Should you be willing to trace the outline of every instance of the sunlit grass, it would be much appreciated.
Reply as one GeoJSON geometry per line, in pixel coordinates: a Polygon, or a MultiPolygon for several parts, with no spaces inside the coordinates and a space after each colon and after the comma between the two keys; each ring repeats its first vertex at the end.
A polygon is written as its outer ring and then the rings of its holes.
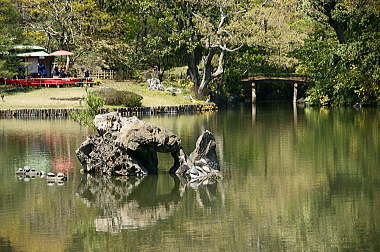
{"type": "MultiPolygon", "coordinates": [[[[71,88],[44,88],[38,89],[34,88],[25,90],[24,92],[6,93],[3,101],[0,100],[0,109],[37,108],[77,108],[81,107],[85,104],[77,100],[73,101],[63,100],[53,100],[50,98],[83,98],[86,94],[86,89],[81,87],[73,87],[71,88]]],[[[145,83],[140,83],[133,81],[125,81],[121,82],[109,81],[103,81],[101,87],[110,87],[121,90],[127,90],[143,96],[142,105],[145,106],[170,106],[186,104],[201,104],[206,102],[198,100],[193,101],[183,98],[192,94],[189,89],[183,89],[181,94],[173,94],[169,92],[148,90],[145,83]]],[[[94,87],[92,88],[88,88],[88,91],[99,89],[100,87],[94,87]]],[[[2,89],[0,86],[0,93],[2,89]]]]}
{"type": "Polygon", "coordinates": [[[188,90],[182,90],[182,93],[174,95],[172,93],[163,91],[154,91],[148,90],[145,83],[138,83],[131,81],[119,82],[109,81],[105,81],[102,86],[110,87],[121,90],[125,90],[133,92],[143,96],[142,105],[145,106],[170,106],[186,104],[201,104],[206,102],[198,100],[193,102],[184,98],[184,96],[188,96],[192,93],[188,90]]]}

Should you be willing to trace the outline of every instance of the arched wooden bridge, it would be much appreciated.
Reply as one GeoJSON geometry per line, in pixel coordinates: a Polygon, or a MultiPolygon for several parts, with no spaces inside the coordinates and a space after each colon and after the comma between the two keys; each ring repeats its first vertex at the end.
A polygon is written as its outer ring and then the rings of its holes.
{"type": "Polygon", "coordinates": [[[252,103],[256,103],[257,97],[256,90],[257,84],[261,83],[265,84],[266,83],[274,83],[272,82],[282,83],[285,85],[293,85],[293,103],[296,103],[297,101],[298,85],[304,84],[308,84],[309,82],[307,77],[285,77],[265,76],[254,76],[256,77],[251,77],[245,78],[241,80],[242,82],[248,84],[246,85],[251,85],[252,91],[252,103]]]}

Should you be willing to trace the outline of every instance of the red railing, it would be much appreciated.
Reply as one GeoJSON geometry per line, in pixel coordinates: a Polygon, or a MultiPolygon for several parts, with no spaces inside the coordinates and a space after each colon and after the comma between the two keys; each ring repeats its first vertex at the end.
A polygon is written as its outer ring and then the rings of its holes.
{"type": "Polygon", "coordinates": [[[20,86],[29,87],[54,87],[75,86],[81,86],[88,85],[90,86],[95,85],[95,81],[85,78],[32,78],[30,79],[0,79],[0,85],[20,86]]]}

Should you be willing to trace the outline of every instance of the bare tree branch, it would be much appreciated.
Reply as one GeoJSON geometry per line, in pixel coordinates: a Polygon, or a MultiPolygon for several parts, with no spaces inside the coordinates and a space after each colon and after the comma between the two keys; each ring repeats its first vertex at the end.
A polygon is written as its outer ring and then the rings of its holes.
{"type": "Polygon", "coordinates": [[[239,47],[232,49],[227,48],[226,45],[219,45],[219,47],[222,51],[233,52],[237,51],[242,48],[243,45],[240,45],[239,47]]]}
{"type": "Polygon", "coordinates": [[[272,1],[273,0],[265,0],[262,5],[262,7],[263,7],[272,1]]]}
{"type": "Polygon", "coordinates": [[[223,60],[225,52],[226,51],[222,51],[220,54],[218,62],[218,67],[216,71],[212,74],[213,79],[214,78],[224,73],[223,62],[223,60]]]}

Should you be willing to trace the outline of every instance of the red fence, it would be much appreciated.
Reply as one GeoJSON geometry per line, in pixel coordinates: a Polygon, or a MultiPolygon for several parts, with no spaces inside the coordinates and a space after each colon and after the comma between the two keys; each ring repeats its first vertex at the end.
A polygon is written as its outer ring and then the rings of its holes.
{"type": "Polygon", "coordinates": [[[82,86],[87,85],[92,86],[96,83],[92,80],[84,78],[33,78],[31,79],[19,79],[21,80],[13,79],[0,79],[0,85],[20,86],[29,87],[55,87],[76,86],[82,86]]]}

